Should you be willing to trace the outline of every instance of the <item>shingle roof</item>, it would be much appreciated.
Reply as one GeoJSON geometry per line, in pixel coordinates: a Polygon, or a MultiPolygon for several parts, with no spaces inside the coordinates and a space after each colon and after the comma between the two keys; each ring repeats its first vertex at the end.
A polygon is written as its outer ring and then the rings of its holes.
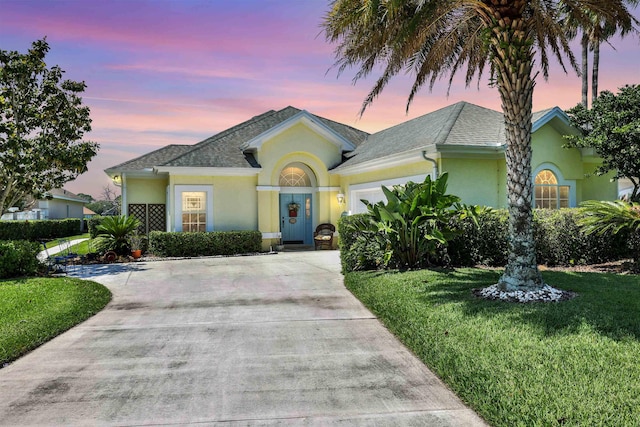
{"type": "MultiPolygon", "coordinates": [[[[219,167],[250,168],[258,166],[252,154],[243,152],[242,147],[244,143],[256,137],[301,112],[301,110],[290,106],[278,111],[271,110],[221,132],[193,145],[171,145],[105,170],[108,171],[122,170],[126,171],[137,170],[159,166],[176,167],[219,167]]],[[[357,146],[367,137],[367,133],[325,118],[314,115],[319,121],[357,146]]]]}
{"type": "Polygon", "coordinates": [[[179,156],[194,148],[192,145],[181,145],[171,144],[141,156],[106,169],[107,172],[112,171],[129,171],[140,170],[153,167],[164,163],[179,156]]]}
{"type": "MultiPolygon", "coordinates": [[[[495,147],[505,144],[503,113],[465,102],[459,102],[371,135],[349,126],[321,117],[313,115],[320,122],[354,144],[357,148],[352,152],[346,154],[347,160],[333,170],[338,170],[362,163],[416,150],[434,151],[448,147],[462,146],[495,147]]],[[[158,166],[179,167],[219,167],[248,168],[259,167],[252,154],[243,151],[242,147],[249,141],[303,111],[289,106],[279,111],[271,110],[212,136],[194,145],[170,145],[107,169],[106,172],[141,170],[158,166]]],[[[532,122],[535,123],[552,109],[532,113],[532,122]]]]}
{"type": "MultiPolygon", "coordinates": [[[[465,102],[459,102],[454,104],[373,134],[355,150],[348,155],[349,159],[333,170],[337,171],[354,165],[416,150],[434,151],[457,146],[494,147],[501,146],[506,143],[504,126],[504,115],[500,112],[465,102]]],[[[536,122],[553,108],[532,113],[532,123],[536,122]]]]}
{"type": "Polygon", "coordinates": [[[410,151],[435,149],[436,146],[468,145],[484,146],[488,145],[493,146],[504,143],[503,116],[499,112],[465,102],[459,102],[454,104],[373,134],[368,137],[366,141],[350,154],[348,160],[335,170],[340,170],[341,168],[410,151]]]}
{"type": "Polygon", "coordinates": [[[54,198],[62,198],[70,200],[75,200],[79,202],[87,203],[87,200],[67,190],[61,188],[57,188],[46,192],[46,193],[54,198]]]}
{"type": "Polygon", "coordinates": [[[532,113],[532,123],[534,123],[541,119],[542,117],[550,111],[554,109],[556,107],[552,107],[547,109],[532,113]]]}

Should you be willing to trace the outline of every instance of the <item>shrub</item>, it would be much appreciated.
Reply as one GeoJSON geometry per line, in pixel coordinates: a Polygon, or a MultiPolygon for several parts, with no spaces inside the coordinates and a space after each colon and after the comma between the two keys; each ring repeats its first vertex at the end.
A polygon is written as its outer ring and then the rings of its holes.
{"type": "MultiPolygon", "coordinates": [[[[608,262],[628,257],[631,249],[635,248],[633,239],[629,238],[629,233],[586,233],[580,223],[586,215],[584,209],[573,209],[550,210],[538,209],[534,211],[534,235],[536,242],[537,259],[540,264],[565,266],[608,262]]],[[[477,228],[472,218],[452,218],[451,221],[457,223],[451,227],[461,229],[461,234],[450,239],[446,247],[440,245],[437,260],[440,264],[449,263],[455,266],[472,266],[477,265],[504,266],[508,258],[508,215],[506,210],[483,210],[476,214],[477,228]]],[[[340,225],[359,220],[355,216],[342,218],[339,225],[341,244],[341,256],[343,272],[365,269],[379,268],[380,264],[377,260],[381,257],[380,253],[372,252],[370,245],[359,240],[359,235],[340,225]]]]}
{"type": "Polygon", "coordinates": [[[463,232],[451,239],[446,249],[448,260],[452,265],[463,266],[485,265],[490,266],[505,266],[508,256],[508,215],[506,210],[481,209],[476,216],[477,225],[471,218],[457,219],[452,219],[459,222],[458,228],[463,232]]]}
{"type": "Polygon", "coordinates": [[[0,279],[23,276],[34,275],[38,268],[37,254],[39,253],[41,246],[37,242],[24,240],[13,240],[9,241],[0,241],[0,279]]]}
{"type": "Polygon", "coordinates": [[[197,256],[230,255],[260,252],[262,243],[262,233],[258,231],[200,232],[170,232],[152,231],[149,235],[149,251],[156,255],[169,257],[180,256],[184,257],[197,256]]]}
{"type": "Polygon", "coordinates": [[[603,236],[610,235],[617,236],[623,239],[626,247],[630,252],[634,259],[636,267],[640,268],[640,203],[632,203],[620,200],[615,201],[588,201],[581,204],[584,208],[584,215],[579,222],[584,232],[590,235],[598,235],[603,236]]]}
{"type": "Polygon", "coordinates": [[[383,263],[384,251],[376,242],[372,242],[367,239],[364,234],[358,230],[357,223],[366,220],[367,214],[356,214],[354,215],[341,217],[338,222],[338,230],[340,238],[339,243],[340,255],[343,274],[344,273],[357,270],[370,270],[380,268],[383,263]]]}
{"type": "Polygon", "coordinates": [[[102,223],[102,221],[107,217],[97,215],[93,216],[87,220],[87,228],[91,238],[94,239],[98,236],[99,232],[100,231],[96,228],[102,223]]]}
{"type": "Polygon", "coordinates": [[[617,260],[629,256],[629,252],[623,235],[616,236],[612,233],[598,234],[590,234],[583,229],[580,224],[586,216],[586,210],[580,209],[541,210],[534,211],[534,231],[536,238],[537,259],[540,264],[565,266],[576,265],[593,264],[617,260]]]}
{"type": "Polygon", "coordinates": [[[456,217],[461,218],[466,217],[475,211],[475,207],[471,209],[461,205],[458,197],[446,193],[448,174],[444,173],[434,181],[428,175],[422,183],[408,182],[404,185],[395,185],[390,189],[382,187],[387,201],[374,204],[364,201],[368,211],[362,219],[343,225],[345,227],[355,227],[360,234],[357,239],[364,249],[377,251],[373,245],[384,252],[382,262],[385,267],[390,266],[402,269],[417,268],[431,264],[439,258],[438,252],[459,231],[455,228],[458,223],[451,220],[456,217]]]}
{"type": "Polygon", "coordinates": [[[77,235],[81,230],[81,219],[64,219],[60,220],[0,221],[0,240],[29,240],[34,241],[47,240],[77,235]]]}

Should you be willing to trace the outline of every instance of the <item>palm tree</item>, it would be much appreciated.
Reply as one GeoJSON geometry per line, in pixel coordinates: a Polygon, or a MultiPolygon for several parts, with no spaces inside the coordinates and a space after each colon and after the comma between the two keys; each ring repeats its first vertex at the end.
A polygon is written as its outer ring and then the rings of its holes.
{"type": "MultiPolygon", "coordinates": [[[[613,36],[618,33],[623,37],[632,32],[638,33],[635,27],[640,23],[634,16],[631,22],[613,22],[600,19],[596,19],[589,38],[593,54],[592,81],[592,103],[598,98],[598,84],[600,56],[600,45],[608,41],[613,36]]],[[[623,3],[636,7],[639,3],[639,0],[623,0],[623,3]]]]}
{"type": "MultiPolygon", "coordinates": [[[[593,51],[593,64],[591,76],[592,86],[592,104],[598,96],[598,87],[600,56],[600,45],[605,42],[618,33],[623,37],[632,32],[637,32],[635,26],[639,24],[638,20],[632,16],[630,21],[613,21],[605,19],[593,14],[588,15],[589,19],[581,23],[571,15],[572,9],[563,3],[561,8],[562,12],[562,17],[561,21],[565,29],[566,36],[570,39],[575,38],[580,31],[581,33],[581,55],[582,59],[581,68],[582,90],[581,104],[588,109],[588,90],[589,84],[588,61],[588,56],[589,50],[593,51]]],[[[622,3],[626,4],[631,7],[637,6],[640,2],[639,0],[622,0],[622,3]]]]}
{"type": "MultiPolygon", "coordinates": [[[[508,263],[498,284],[501,289],[509,291],[541,289],[545,285],[537,268],[532,222],[531,131],[532,96],[537,73],[533,74],[534,53],[538,53],[540,66],[544,76],[548,76],[549,53],[555,55],[562,64],[564,57],[568,58],[572,67],[577,70],[577,65],[568,45],[568,40],[559,21],[559,1],[540,0],[334,0],[323,24],[327,40],[338,45],[335,50],[338,73],[357,65],[356,81],[383,66],[382,73],[363,103],[361,115],[395,74],[407,71],[415,74],[415,81],[408,97],[407,110],[419,88],[428,83],[430,90],[440,77],[449,76],[449,86],[457,72],[464,67],[467,86],[476,76],[481,77],[488,64],[492,80],[500,94],[505,122],[510,249],[508,263]]],[[[564,0],[578,24],[586,24],[590,13],[616,25],[632,23],[632,17],[621,0],[564,0]]]]}

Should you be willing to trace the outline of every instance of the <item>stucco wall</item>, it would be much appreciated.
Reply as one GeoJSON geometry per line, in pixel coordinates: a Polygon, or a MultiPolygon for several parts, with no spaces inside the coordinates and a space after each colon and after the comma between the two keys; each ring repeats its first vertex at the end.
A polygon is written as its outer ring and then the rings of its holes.
{"type": "MultiPolygon", "coordinates": [[[[220,176],[216,177],[206,176],[170,176],[170,199],[171,206],[175,206],[174,185],[209,185],[213,187],[213,230],[218,231],[245,230],[258,230],[258,216],[256,182],[256,176],[220,176]]],[[[170,224],[174,226],[175,220],[174,209],[170,209],[170,224]]]]}
{"type": "Polygon", "coordinates": [[[213,179],[214,191],[214,229],[218,231],[245,230],[258,230],[258,200],[256,188],[256,177],[217,177],[213,179]]]}
{"type": "Polygon", "coordinates": [[[534,132],[532,136],[532,146],[533,150],[532,157],[532,171],[535,171],[542,163],[550,163],[556,166],[562,173],[565,180],[579,180],[584,178],[582,157],[580,151],[574,148],[568,149],[563,147],[566,141],[552,126],[547,125],[534,132]]]}
{"type": "Polygon", "coordinates": [[[461,158],[446,158],[442,160],[442,172],[449,172],[448,185],[448,193],[455,195],[461,198],[464,204],[474,204],[495,207],[503,207],[507,200],[499,200],[500,188],[501,180],[499,175],[501,172],[500,163],[505,160],[485,159],[461,158]]]}
{"type": "Polygon", "coordinates": [[[617,182],[611,180],[615,174],[611,173],[601,176],[592,175],[598,165],[595,163],[585,163],[584,166],[585,175],[589,175],[582,182],[582,192],[580,201],[591,200],[614,200],[618,198],[618,187],[617,182]]]}
{"type": "Polygon", "coordinates": [[[127,192],[127,204],[166,204],[166,187],[168,182],[167,178],[159,177],[156,179],[130,178],[128,176],[126,180],[127,192]]]}
{"type": "Polygon", "coordinates": [[[411,176],[431,173],[432,169],[432,165],[420,157],[420,160],[416,159],[415,163],[411,161],[404,165],[389,167],[382,166],[378,170],[343,176],[340,177],[340,184],[343,190],[348,192],[351,185],[363,184],[363,183],[383,181],[389,179],[393,179],[407,176],[411,176]]]}

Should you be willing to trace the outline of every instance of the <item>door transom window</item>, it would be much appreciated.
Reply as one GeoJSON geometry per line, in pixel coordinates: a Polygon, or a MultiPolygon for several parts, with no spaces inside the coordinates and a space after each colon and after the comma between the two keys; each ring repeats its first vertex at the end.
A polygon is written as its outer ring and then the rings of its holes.
{"type": "Polygon", "coordinates": [[[283,169],[280,175],[279,182],[279,186],[290,187],[311,187],[311,181],[307,173],[301,168],[293,166],[290,166],[283,169]]]}

